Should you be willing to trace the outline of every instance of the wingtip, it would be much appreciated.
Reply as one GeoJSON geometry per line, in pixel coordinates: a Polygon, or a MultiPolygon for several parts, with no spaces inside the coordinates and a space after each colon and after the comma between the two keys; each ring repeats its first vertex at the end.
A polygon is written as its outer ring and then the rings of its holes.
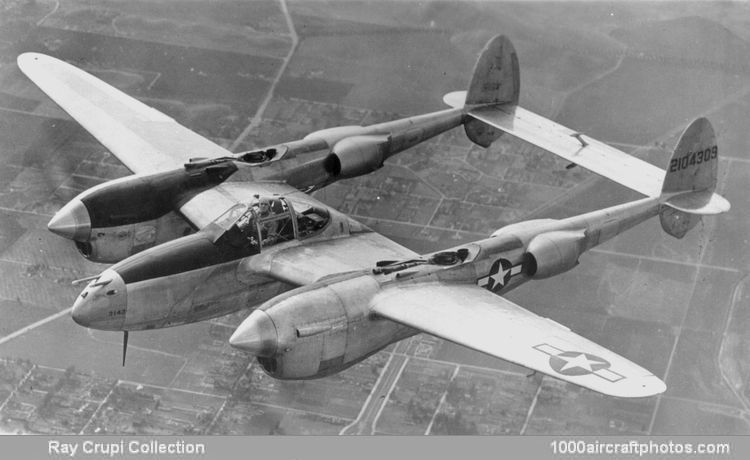
{"type": "Polygon", "coordinates": [[[38,58],[36,57],[37,53],[26,52],[21,54],[17,56],[17,64],[22,68],[28,63],[33,61],[38,58]]]}
{"type": "Polygon", "coordinates": [[[623,381],[623,384],[613,387],[613,391],[606,393],[610,395],[623,398],[639,398],[655,396],[665,392],[667,387],[665,383],[659,378],[653,375],[649,375],[641,378],[629,378],[623,381]]]}
{"type": "Polygon", "coordinates": [[[646,378],[642,381],[640,389],[643,392],[642,397],[646,397],[655,396],[663,393],[666,391],[667,387],[664,381],[655,376],[651,376],[646,378]]]}
{"type": "Polygon", "coordinates": [[[40,53],[30,52],[20,54],[17,58],[17,64],[22,71],[27,72],[36,65],[40,64],[44,61],[50,59],[50,57],[46,55],[40,53]]]}

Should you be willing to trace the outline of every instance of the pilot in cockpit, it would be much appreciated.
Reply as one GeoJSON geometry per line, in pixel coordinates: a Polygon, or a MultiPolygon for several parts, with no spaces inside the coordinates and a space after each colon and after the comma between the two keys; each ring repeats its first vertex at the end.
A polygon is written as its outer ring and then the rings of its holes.
{"type": "Polygon", "coordinates": [[[261,198],[259,201],[259,215],[261,219],[265,218],[270,216],[270,200],[267,198],[261,198]]]}

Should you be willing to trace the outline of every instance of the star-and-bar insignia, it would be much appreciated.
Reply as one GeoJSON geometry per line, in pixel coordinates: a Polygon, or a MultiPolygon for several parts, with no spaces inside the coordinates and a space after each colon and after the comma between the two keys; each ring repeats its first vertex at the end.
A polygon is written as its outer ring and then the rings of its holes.
{"type": "Polygon", "coordinates": [[[562,375],[571,376],[579,376],[593,374],[610,382],[614,383],[626,377],[610,369],[611,364],[606,360],[595,355],[587,353],[575,351],[565,351],[548,344],[541,344],[533,347],[535,349],[550,356],[549,361],[550,367],[556,372],[562,375]]]}
{"type": "Polygon", "coordinates": [[[512,266],[512,264],[507,260],[501,258],[494,262],[490,269],[488,275],[477,280],[477,285],[485,288],[491,291],[498,291],[508,284],[512,276],[514,276],[520,273],[522,269],[521,265],[512,266]]]}

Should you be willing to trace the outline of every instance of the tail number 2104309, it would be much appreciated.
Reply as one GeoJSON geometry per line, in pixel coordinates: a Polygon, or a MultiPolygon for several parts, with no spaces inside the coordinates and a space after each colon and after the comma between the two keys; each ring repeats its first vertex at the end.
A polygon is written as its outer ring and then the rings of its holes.
{"type": "Polygon", "coordinates": [[[682,157],[674,158],[670,161],[669,170],[670,172],[674,172],[686,169],[690,166],[707,162],[716,158],[718,151],[717,145],[697,152],[689,152],[682,157]]]}

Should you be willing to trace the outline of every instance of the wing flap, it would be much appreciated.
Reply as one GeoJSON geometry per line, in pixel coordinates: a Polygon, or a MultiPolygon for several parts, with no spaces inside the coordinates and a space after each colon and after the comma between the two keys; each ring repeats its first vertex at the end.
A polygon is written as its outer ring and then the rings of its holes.
{"type": "Polygon", "coordinates": [[[129,96],[78,68],[52,57],[35,53],[25,53],[18,57],[19,68],[47,95],[109,150],[129,169],[136,173],[155,172],[178,168],[192,157],[217,157],[231,155],[229,151],[185,127],[166,115],[129,96]]]}
{"type": "Polygon", "coordinates": [[[535,145],[560,157],[645,195],[655,197],[660,195],[665,171],[644,161],[587,136],[583,135],[541,116],[520,107],[507,104],[475,108],[467,112],[470,116],[513,136],[535,145]]]}
{"type": "Polygon", "coordinates": [[[372,310],[382,316],[459,344],[555,377],[605,394],[622,397],[644,397],[662,393],[666,388],[663,382],[649,371],[577,334],[553,321],[539,316],[509,301],[475,285],[451,285],[436,283],[392,286],[377,294],[371,302],[372,310]]]}

